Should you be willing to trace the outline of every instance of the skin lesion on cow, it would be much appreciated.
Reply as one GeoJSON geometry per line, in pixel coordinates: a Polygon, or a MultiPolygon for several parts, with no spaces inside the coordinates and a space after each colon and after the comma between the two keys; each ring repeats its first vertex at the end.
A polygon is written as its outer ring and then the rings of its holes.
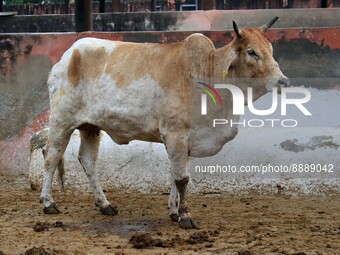
{"type": "Polygon", "coordinates": [[[65,91],[63,87],[61,87],[58,91],[58,93],[56,97],[51,98],[51,108],[54,109],[57,107],[60,101],[65,95],[65,91]]]}

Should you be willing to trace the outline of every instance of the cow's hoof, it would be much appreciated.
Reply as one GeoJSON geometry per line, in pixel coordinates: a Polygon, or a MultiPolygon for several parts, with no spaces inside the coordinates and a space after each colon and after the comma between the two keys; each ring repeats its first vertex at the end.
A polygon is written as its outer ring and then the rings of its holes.
{"type": "Polygon", "coordinates": [[[118,210],[116,206],[112,206],[110,203],[109,205],[103,208],[100,208],[100,212],[104,215],[111,215],[113,216],[118,214],[118,210]]]}
{"type": "Polygon", "coordinates": [[[169,215],[171,219],[171,221],[176,222],[178,222],[179,218],[178,214],[171,214],[169,215]]]}
{"type": "Polygon", "coordinates": [[[53,202],[50,206],[46,207],[43,208],[43,212],[46,214],[58,214],[60,213],[60,209],[59,211],[54,203],[53,202]]]}
{"type": "Polygon", "coordinates": [[[178,221],[181,228],[186,229],[199,229],[199,227],[197,223],[193,220],[190,218],[180,218],[180,220],[178,221]]]}

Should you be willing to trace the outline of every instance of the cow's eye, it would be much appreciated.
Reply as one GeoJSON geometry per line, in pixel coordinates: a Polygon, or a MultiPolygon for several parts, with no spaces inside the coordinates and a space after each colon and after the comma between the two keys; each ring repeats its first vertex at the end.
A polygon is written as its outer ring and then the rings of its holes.
{"type": "Polygon", "coordinates": [[[252,57],[258,58],[259,57],[253,49],[248,49],[247,52],[248,55],[252,57]]]}

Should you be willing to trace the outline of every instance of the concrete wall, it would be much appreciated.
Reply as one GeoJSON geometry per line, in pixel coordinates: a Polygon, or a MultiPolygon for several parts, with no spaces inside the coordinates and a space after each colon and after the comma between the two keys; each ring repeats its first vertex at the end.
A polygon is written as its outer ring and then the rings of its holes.
{"type": "MultiPolygon", "coordinates": [[[[216,8],[220,10],[223,9],[235,10],[242,9],[267,9],[290,8],[329,8],[340,7],[340,4],[338,0],[328,0],[324,4],[322,0],[290,0],[286,1],[270,0],[246,0],[230,1],[198,0],[198,10],[207,10],[216,8]]],[[[53,14],[61,14],[65,13],[65,7],[63,3],[58,3],[48,4],[8,4],[3,6],[3,11],[8,12],[16,12],[20,15],[30,15],[53,14]]],[[[141,0],[132,2],[122,1],[120,3],[120,11],[129,12],[144,12],[147,10],[152,11],[151,0],[141,0]]],[[[168,1],[163,1],[162,10],[165,11],[176,11],[175,0],[170,0],[168,1]]],[[[106,2],[105,7],[106,13],[114,10],[111,2],[106,2]]],[[[93,2],[93,12],[99,12],[99,2],[93,2]]],[[[69,4],[69,13],[74,13],[74,4],[69,4]]],[[[185,2],[193,3],[195,1],[182,1],[185,5],[185,2]]],[[[179,10],[179,4],[177,8],[179,10]]]]}
{"type": "MultiPolygon", "coordinates": [[[[160,42],[165,43],[181,40],[192,32],[185,32],[95,33],[35,34],[0,34],[0,65],[1,69],[0,82],[0,170],[17,174],[28,172],[30,147],[29,142],[30,137],[48,124],[48,96],[46,82],[49,68],[59,60],[63,52],[79,38],[89,36],[118,40],[141,42],[160,42]]],[[[290,77],[340,77],[340,30],[337,26],[333,28],[304,28],[272,29],[266,34],[273,44],[275,57],[278,61],[284,73],[290,77]]],[[[338,154],[339,122],[337,126],[329,126],[325,129],[316,128],[309,133],[302,129],[293,133],[279,132],[276,137],[273,133],[271,144],[261,144],[261,154],[255,147],[249,147],[245,157],[241,148],[244,140],[254,136],[250,132],[241,131],[236,140],[226,147],[225,154],[229,159],[231,154],[236,161],[246,157],[255,164],[260,163],[254,158],[269,160],[274,157],[265,155],[279,155],[286,151],[297,159],[306,157],[318,159],[322,162],[328,161],[325,156],[330,155],[330,161],[337,163],[337,172],[340,164],[337,160],[338,154]],[[294,148],[309,147],[313,137],[320,137],[321,145],[308,150],[294,152],[294,148]],[[336,145],[323,147],[322,143],[330,140],[336,145]],[[243,155],[236,157],[234,153],[243,155]]],[[[150,172],[146,171],[141,173],[147,180],[162,179],[156,184],[151,181],[146,181],[148,186],[130,185],[138,190],[147,191],[163,190],[164,182],[168,181],[166,157],[161,145],[153,145],[147,143],[137,145],[128,149],[122,147],[120,153],[126,155],[123,159],[128,161],[130,153],[141,160],[126,167],[124,161],[118,162],[119,154],[113,154],[116,169],[122,166],[120,174],[127,180],[131,177],[137,178],[135,173],[144,165],[143,169],[151,169],[147,159],[159,165],[150,172]],[[158,169],[163,169],[163,174],[158,174],[158,169]],[[132,175],[123,175],[131,170],[132,175]],[[142,155],[136,152],[142,150],[142,155]]],[[[270,179],[259,178],[259,183],[238,184],[241,178],[226,178],[219,185],[218,176],[211,179],[198,175],[196,179],[196,186],[191,190],[204,191],[218,189],[230,191],[249,189],[270,179]]],[[[326,93],[320,97],[320,101],[327,101],[330,95],[339,95],[339,83],[334,83],[330,85],[320,85],[316,83],[311,85],[319,94],[326,93]]],[[[232,32],[228,31],[203,31],[219,48],[231,40],[232,32]]],[[[338,182],[330,181],[329,185],[323,186],[330,178],[322,178],[325,182],[314,182],[315,186],[309,185],[305,193],[314,192],[339,191],[338,182]]],[[[298,180],[290,190],[305,186],[307,181],[300,185],[298,180]]],[[[258,134],[259,139],[269,141],[263,129],[264,133],[258,134]]],[[[116,146],[105,140],[103,149],[116,146]]],[[[275,189],[275,182],[269,182],[268,190],[275,189]]],[[[77,177],[76,173],[69,167],[67,171],[72,175],[77,177]]],[[[340,109],[337,104],[340,100],[335,99],[335,109],[340,109]]],[[[111,188],[114,184],[114,180],[106,184],[111,188]]],[[[247,19],[240,19],[240,24],[245,24],[247,19]]],[[[117,178],[115,187],[122,185],[117,178]]],[[[38,172],[42,169],[41,162],[39,167],[35,168],[38,172]]],[[[101,176],[108,180],[107,172],[101,176]]],[[[275,180],[286,181],[283,177],[275,180]]],[[[75,152],[68,155],[74,157],[75,152]]],[[[281,162],[279,157],[276,162],[281,162]]],[[[39,162],[33,163],[39,166],[39,162]]]]}
{"type": "MultiPolygon", "coordinates": [[[[93,27],[94,31],[211,31],[232,29],[232,20],[238,21],[242,26],[254,26],[268,22],[275,16],[279,16],[281,20],[273,26],[279,28],[306,27],[336,27],[340,26],[340,9],[335,8],[333,9],[311,9],[305,10],[295,9],[287,10],[279,9],[269,10],[214,11],[176,12],[129,13],[116,13],[94,14],[93,19],[93,27]]],[[[75,32],[74,15],[36,15],[30,16],[21,15],[19,16],[0,17],[0,32],[5,33],[10,33],[63,32],[75,32]]]]}

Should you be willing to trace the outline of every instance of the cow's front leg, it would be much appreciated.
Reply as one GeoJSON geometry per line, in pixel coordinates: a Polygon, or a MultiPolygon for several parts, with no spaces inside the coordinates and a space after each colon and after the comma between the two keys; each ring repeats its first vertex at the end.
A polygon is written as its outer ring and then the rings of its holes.
{"type": "Polygon", "coordinates": [[[186,199],[186,193],[187,185],[189,181],[189,177],[188,176],[180,180],[176,180],[175,182],[178,190],[180,199],[179,202],[179,207],[178,212],[179,216],[179,220],[178,220],[180,227],[185,229],[198,228],[197,224],[193,220],[189,212],[189,211],[186,199]]]}
{"type": "MultiPolygon", "coordinates": [[[[187,137],[172,136],[167,138],[166,147],[168,152],[169,158],[171,165],[172,177],[176,186],[179,195],[178,214],[178,221],[181,228],[189,229],[193,228],[197,228],[197,224],[193,221],[189,211],[186,199],[187,185],[189,181],[189,166],[188,145],[188,141],[187,137]]],[[[174,189],[170,196],[176,203],[176,195],[174,189]]]]}

